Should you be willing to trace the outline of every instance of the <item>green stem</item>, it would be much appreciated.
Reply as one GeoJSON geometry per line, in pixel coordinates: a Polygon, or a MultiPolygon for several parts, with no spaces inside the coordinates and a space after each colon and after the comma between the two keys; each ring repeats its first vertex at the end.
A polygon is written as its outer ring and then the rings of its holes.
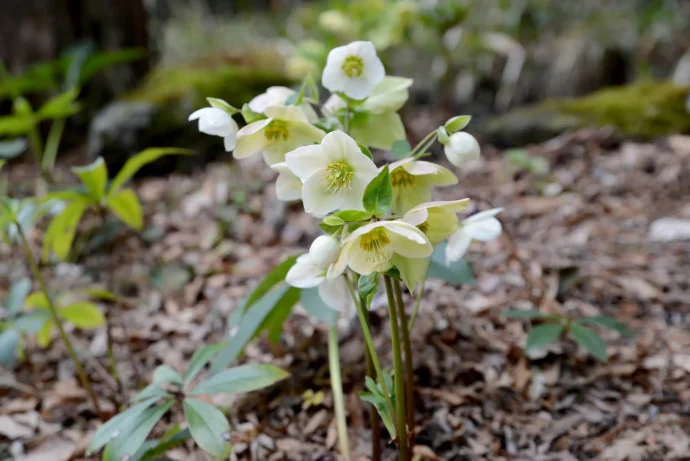
{"type": "Polygon", "coordinates": [[[418,154],[422,154],[436,141],[437,135],[436,129],[426,135],[414,148],[410,153],[408,157],[412,157],[418,154]]]}
{"type": "Polygon", "coordinates": [[[346,112],[344,124],[345,133],[349,135],[350,131],[350,127],[351,109],[349,102],[347,102],[346,112]]]}
{"type": "Polygon", "coordinates": [[[426,279],[421,283],[416,296],[415,303],[411,317],[408,325],[408,329],[410,332],[413,328],[420,308],[423,295],[425,287],[426,279]]]}
{"type": "Polygon", "coordinates": [[[410,448],[413,446],[413,436],[415,424],[414,401],[414,384],[413,361],[410,337],[408,326],[408,322],[402,297],[402,291],[400,281],[393,281],[398,315],[400,322],[400,329],[405,358],[404,362],[405,368],[406,409],[407,425],[409,431],[408,440],[410,448]]]}
{"type": "MultiPolygon", "coordinates": [[[[372,430],[372,461],[381,461],[382,452],[381,451],[381,424],[375,406],[373,405],[369,405],[371,432],[372,430]]],[[[376,374],[371,353],[367,350],[365,355],[366,361],[366,375],[376,381],[376,374]]],[[[371,321],[369,312],[367,310],[366,317],[367,326],[370,327],[371,321]]],[[[360,295],[360,305],[363,301],[360,295]]]]}
{"type": "Polygon", "coordinates": [[[392,280],[389,276],[384,275],[389,311],[391,330],[391,338],[394,362],[394,374],[396,405],[395,417],[397,422],[398,446],[400,454],[400,461],[408,461],[409,457],[408,450],[408,441],[406,423],[406,414],[404,380],[404,375],[399,329],[399,321],[396,308],[396,304],[392,280]]]}
{"type": "Polygon", "coordinates": [[[82,385],[89,395],[92,402],[95,413],[103,420],[103,415],[99,406],[97,397],[89,380],[79,360],[71,342],[62,324],[62,320],[59,316],[52,297],[49,293],[45,282],[21,225],[15,219],[14,223],[17,229],[34,278],[38,281],[40,288],[47,300],[49,312],[58,330],[60,336],[67,350],[69,355],[75,366],[76,371],[82,385]]]}
{"type": "Polygon", "coordinates": [[[337,327],[330,327],[329,334],[328,351],[330,374],[330,378],[333,394],[336,419],[336,424],[341,453],[344,461],[350,461],[349,444],[346,419],[342,381],[340,366],[339,349],[337,327]]]}
{"type": "Polygon", "coordinates": [[[363,303],[360,303],[360,297],[354,293],[355,291],[347,274],[345,274],[346,282],[352,298],[355,305],[367,348],[371,356],[372,360],[377,376],[377,380],[383,391],[389,411],[391,415],[395,414],[394,406],[390,394],[378,356],[375,349],[372,337],[367,320],[367,313],[363,303]]]}
{"type": "Polygon", "coordinates": [[[58,118],[52,124],[46,142],[45,149],[42,160],[42,168],[47,174],[51,174],[53,170],[66,121],[66,118],[58,118]]]}

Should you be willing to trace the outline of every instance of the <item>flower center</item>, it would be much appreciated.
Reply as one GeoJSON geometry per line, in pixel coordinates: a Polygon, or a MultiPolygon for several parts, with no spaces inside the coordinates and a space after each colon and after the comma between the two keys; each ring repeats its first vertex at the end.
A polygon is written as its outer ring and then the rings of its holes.
{"type": "Polygon", "coordinates": [[[384,229],[380,228],[376,228],[361,237],[359,244],[361,249],[368,252],[375,252],[377,253],[381,250],[391,242],[384,229]]]}
{"type": "Polygon", "coordinates": [[[287,123],[281,120],[272,120],[265,129],[265,137],[268,141],[273,143],[281,141],[286,141],[289,137],[289,131],[287,127],[287,123]]]}
{"type": "Polygon", "coordinates": [[[403,168],[399,167],[394,170],[391,174],[391,183],[393,187],[398,187],[402,188],[413,185],[417,179],[403,168]]]}
{"type": "Polygon", "coordinates": [[[348,189],[350,187],[354,173],[354,170],[348,164],[340,162],[335,162],[327,165],[327,176],[324,184],[324,188],[326,192],[333,194],[337,193],[344,189],[348,189]]]}
{"type": "Polygon", "coordinates": [[[427,234],[428,233],[429,227],[428,221],[424,221],[424,222],[416,226],[417,228],[425,234],[427,234]]]}
{"type": "Polygon", "coordinates": [[[356,56],[348,56],[344,61],[342,65],[342,69],[346,76],[351,77],[358,77],[362,75],[363,69],[364,64],[361,58],[356,56]]]}

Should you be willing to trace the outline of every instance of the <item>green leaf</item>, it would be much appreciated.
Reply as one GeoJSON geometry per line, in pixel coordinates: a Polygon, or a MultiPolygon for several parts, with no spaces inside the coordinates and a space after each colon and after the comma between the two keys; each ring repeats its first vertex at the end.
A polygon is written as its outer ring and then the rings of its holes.
{"type": "Polygon", "coordinates": [[[535,326],[530,332],[527,338],[526,345],[526,349],[528,352],[545,346],[559,339],[564,330],[564,326],[562,324],[550,323],[546,323],[535,326]]]}
{"type": "Polygon", "coordinates": [[[211,375],[215,375],[228,366],[245,349],[246,345],[266,327],[267,321],[276,309],[289,312],[299,298],[299,289],[284,284],[271,290],[254,303],[242,318],[237,327],[234,336],[230,337],[226,346],[219,354],[212,364],[211,369],[211,375]]]}
{"type": "Polygon", "coordinates": [[[183,382],[182,378],[178,372],[168,365],[159,365],[154,371],[153,376],[153,383],[158,384],[169,383],[173,383],[182,386],[183,382]]]}
{"type": "Polygon", "coordinates": [[[98,307],[93,303],[85,301],[73,303],[61,308],[59,311],[60,316],[66,320],[72,323],[77,327],[86,329],[99,327],[105,325],[106,321],[105,317],[98,307]]]}
{"type": "Polygon", "coordinates": [[[336,216],[331,215],[323,218],[322,223],[328,226],[334,227],[338,227],[342,226],[345,222],[344,220],[336,216]]]}
{"type": "Polygon", "coordinates": [[[447,265],[445,255],[445,249],[448,242],[443,242],[436,246],[433,252],[428,272],[428,278],[434,278],[443,280],[460,285],[476,285],[476,280],[471,267],[467,261],[463,258],[447,265]]]}
{"type": "Polygon", "coordinates": [[[446,131],[450,135],[463,129],[470,123],[472,117],[468,115],[463,115],[461,116],[457,116],[453,117],[446,122],[444,126],[446,131]]]}
{"type": "Polygon", "coordinates": [[[39,110],[37,114],[40,119],[47,119],[68,117],[77,113],[81,107],[76,101],[78,94],[78,89],[71,89],[54,97],[47,101],[39,110]]]}
{"type": "Polygon", "coordinates": [[[0,136],[17,136],[24,135],[30,132],[32,128],[37,121],[32,115],[9,115],[7,116],[0,117],[0,136]]]}
{"type": "Polygon", "coordinates": [[[578,344],[589,352],[593,357],[602,362],[607,362],[607,346],[605,341],[594,331],[574,321],[570,326],[570,335],[576,342],[578,344]]]}
{"type": "Polygon", "coordinates": [[[156,384],[149,384],[143,389],[134,396],[132,400],[134,402],[143,401],[152,398],[160,399],[163,398],[170,398],[173,396],[156,384]]]}
{"type": "Polygon", "coordinates": [[[226,417],[213,405],[197,399],[188,398],[183,401],[184,412],[193,438],[199,447],[211,455],[221,459],[227,458],[232,450],[230,443],[225,439],[229,439],[229,432],[230,428],[226,417]]]}
{"type": "Polygon", "coordinates": [[[232,116],[240,112],[240,110],[234,107],[225,101],[217,98],[207,97],[208,103],[213,107],[225,111],[228,115],[232,116]]]}
{"type": "Polygon", "coordinates": [[[190,383],[209,361],[221,351],[226,344],[224,343],[219,343],[217,344],[207,345],[195,351],[190,361],[184,380],[184,386],[186,386],[190,383]]]}
{"type": "Polygon", "coordinates": [[[365,276],[360,276],[358,284],[358,290],[359,294],[365,301],[367,308],[371,305],[372,300],[378,289],[379,279],[379,275],[376,271],[370,274],[365,276]]]}
{"type": "Polygon", "coordinates": [[[634,333],[623,323],[612,317],[606,316],[592,316],[590,317],[585,317],[578,319],[579,322],[597,325],[614,330],[625,336],[630,336],[634,333]]]}
{"type": "Polygon", "coordinates": [[[113,195],[130,179],[144,166],[164,156],[171,155],[189,155],[194,152],[188,149],[174,148],[149,148],[144,150],[128,160],[112,181],[109,190],[108,195],[113,195]]]}
{"type": "Polygon", "coordinates": [[[168,401],[168,402],[145,409],[132,423],[128,428],[124,427],[121,433],[108,445],[112,445],[111,458],[115,460],[121,460],[129,455],[130,459],[139,449],[155,426],[163,416],[173,405],[175,401],[168,401]]]}
{"type": "Polygon", "coordinates": [[[191,432],[189,429],[179,430],[179,425],[175,425],[173,434],[169,429],[160,440],[155,440],[155,444],[142,453],[138,461],[150,461],[155,459],[155,461],[163,461],[163,459],[157,457],[182,444],[191,437],[191,432]]]}
{"type": "Polygon", "coordinates": [[[143,226],[143,215],[140,203],[135,193],[132,189],[125,189],[116,192],[114,195],[109,195],[106,204],[109,209],[120,219],[127,225],[136,230],[141,230],[143,226]]]}
{"type": "Polygon", "coordinates": [[[390,209],[392,202],[393,192],[388,165],[386,165],[376,177],[369,183],[365,189],[363,199],[363,204],[366,211],[374,216],[381,217],[385,215],[390,209]]]}
{"type": "Polygon", "coordinates": [[[406,139],[400,139],[393,142],[391,150],[391,155],[396,159],[400,160],[408,157],[412,150],[412,149],[409,143],[406,139]]]}
{"type": "Polygon", "coordinates": [[[52,336],[53,321],[48,319],[43,325],[36,335],[36,340],[39,347],[43,348],[47,347],[50,343],[52,336]]]}
{"type": "Polygon", "coordinates": [[[47,229],[44,236],[43,254],[42,255],[43,260],[48,260],[51,250],[60,260],[66,260],[70,252],[78,224],[87,207],[85,203],[81,202],[70,202],[61,213],[52,220],[47,229]]]}
{"type": "Polygon", "coordinates": [[[296,305],[300,298],[300,289],[291,286],[280,299],[275,304],[264,320],[256,334],[257,337],[263,331],[268,331],[268,340],[277,345],[280,341],[280,336],[282,332],[282,327],[285,321],[290,314],[294,305],[296,305]]]}
{"type": "Polygon", "coordinates": [[[263,115],[255,113],[252,111],[247,103],[245,103],[242,108],[241,112],[246,124],[248,124],[263,118],[263,115]]]}
{"type": "Polygon", "coordinates": [[[108,177],[108,170],[102,157],[100,157],[89,165],[72,168],[72,171],[78,176],[80,180],[85,186],[89,192],[94,202],[100,202],[105,193],[108,177]]]}
{"type": "Polygon", "coordinates": [[[283,261],[270,272],[266,276],[252,292],[249,296],[244,299],[237,307],[241,312],[245,312],[257,301],[267,293],[276,285],[284,281],[288,272],[296,262],[298,256],[292,256],[283,261]]]}
{"type": "Polygon", "coordinates": [[[45,293],[41,292],[33,292],[25,299],[24,303],[26,307],[41,309],[45,309],[45,310],[49,309],[49,300],[45,293]]]}
{"type": "Polygon", "coordinates": [[[20,343],[20,334],[18,330],[10,327],[0,332],[0,364],[7,366],[11,366],[16,363],[18,347],[20,343]]]}
{"type": "Polygon", "coordinates": [[[333,216],[337,217],[346,222],[351,222],[366,221],[372,218],[372,214],[365,211],[357,210],[345,210],[335,213],[333,216]]]}
{"type": "Polygon", "coordinates": [[[26,150],[28,142],[25,138],[18,138],[13,140],[7,141],[0,141],[0,159],[11,159],[16,157],[26,150]]]}
{"type": "Polygon", "coordinates": [[[306,87],[307,89],[307,81],[308,80],[304,79],[299,91],[299,92],[291,94],[285,101],[285,105],[288,106],[299,105],[303,103],[306,87]]]}
{"type": "Polygon", "coordinates": [[[274,365],[260,364],[247,364],[225,370],[211,377],[207,380],[199,384],[190,391],[187,395],[196,395],[220,393],[244,393],[264,388],[272,385],[288,377],[289,373],[274,365]]]}
{"type": "Polygon", "coordinates": [[[300,303],[306,311],[320,321],[331,327],[336,326],[339,316],[339,312],[332,309],[322,300],[317,287],[313,288],[305,289],[301,289],[300,303]]]}
{"type": "Polygon", "coordinates": [[[157,398],[151,398],[141,402],[114,416],[102,425],[93,436],[86,449],[87,455],[93,454],[101,449],[105,445],[123,433],[130,426],[136,421],[143,412],[157,401],[157,398]]]}
{"type": "Polygon", "coordinates": [[[500,314],[508,318],[533,319],[545,318],[548,315],[535,310],[510,309],[500,314]]]}
{"type": "Polygon", "coordinates": [[[11,287],[6,300],[5,306],[10,314],[14,314],[20,311],[24,306],[25,301],[29,293],[30,293],[32,284],[30,278],[22,278],[13,284],[11,287]]]}
{"type": "Polygon", "coordinates": [[[369,116],[355,117],[352,122],[351,127],[351,136],[363,144],[370,147],[387,150],[391,149],[394,142],[405,137],[405,130],[400,116],[394,112],[379,114],[372,114],[369,116]]]}
{"type": "Polygon", "coordinates": [[[373,156],[371,152],[364,144],[357,142],[361,152],[371,160],[373,161],[373,156]]]}

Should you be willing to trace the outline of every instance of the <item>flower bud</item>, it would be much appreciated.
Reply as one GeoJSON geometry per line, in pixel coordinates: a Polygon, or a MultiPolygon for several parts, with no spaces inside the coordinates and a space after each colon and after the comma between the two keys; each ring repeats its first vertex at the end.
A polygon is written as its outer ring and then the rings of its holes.
{"type": "Polygon", "coordinates": [[[449,142],[445,146],[444,151],[450,163],[457,167],[462,167],[473,161],[479,160],[480,156],[480,147],[478,142],[473,136],[466,132],[456,132],[450,136],[449,142]]]}
{"type": "Polygon", "coordinates": [[[332,263],[337,259],[340,248],[338,240],[331,236],[323,235],[316,238],[310,247],[309,254],[311,261],[316,265],[322,267],[326,267],[332,263]]]}

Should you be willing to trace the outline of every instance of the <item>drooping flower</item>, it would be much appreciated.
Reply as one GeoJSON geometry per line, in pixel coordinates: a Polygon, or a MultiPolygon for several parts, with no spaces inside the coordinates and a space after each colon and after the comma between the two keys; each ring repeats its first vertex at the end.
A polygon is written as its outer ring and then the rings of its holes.
{"type": "Polygon", "coordinates": [[[480,147],[478,142],[473,136],[466,132],[461,131],[452,134],[446,143],[444,149],[445,154],[451,164],[459,168],[464,166],[469,163],[480,159],[480,147]]]}
{"type": "Polygon", "coordinates": [[[504,209],[502,208],[496,208],[477,213],[467,218],[460,223],[459,230],[452,235],[449,240],[446,249],[446,261],[453,262],[462,258],[473,240],[484,241],[492,240],[500,236],[502,228],[499,220],[494,217],[504,209]]]}
{"type": "Polygon", "coordinates": [[[427,202],[431,199],[431,188],[435,186],[439,187],[457,184],[458,180],[450,170],[431,162],[415,160],[411,158],[406,158],[390,165],[391,182],[393,187],[393,202],[391,208],[395,214],[401,215],[417,205],[427,202]]]}
{"type": "MultiPolygon", "coordinates": [[[[383,80],[373,88],[371,92],[361,105],[356,107],[357,110],[362,109],[370,112],[373,114],[380,114],[388,112],[395,112],[402,108],[409,96],[408,88],[413,84],[413,80],[408,78],[393,76],[385,76],[383,80]]],[[[323,110],[329,114],[333,114],[338,110],[346,107],[345,101],[336,94],[332,94],[323,105],[323,110]]]]}
{"type": "Polygon", "coordinates": [[[393,267],[399,258],[409,258],[413,259],[426,258],[432,254],[433,248],[424,233],[411,224],[399,220],[395,221],[383,221],[373,222],[356,229],[341,242],[341,250],[337,261],[329,268],[328,277],[332,279],[343,273],[347,266],[361,275],[368,275],[374,272],[383,272],[393,267]]]}
{"type": "MultiPolygon", "coordinates": [[[[290,88],[282,86],[273,86],[268,88],[265,92],[253,98],[248,104],[249,108],[255,113],[260,114],[264,114],[267,108],[275,106],[286,106],[287,99],[289,98],[297,93],[296,91],[290,88]]],[[[305,114],[310,122],[318,119],[318,116],[310,104],[304,103],[298,106],[305,114]]]]}
{"type": "Polygon", "coordinates": [[[302,181],[290,171],[286,162],[280,162],[271,166],[272,169],[278,173],[275,186],[277,198],[282,201],[292,201],[301,199],[302,189],[302,181]]]}
{"type": "Polygon", "coordinates": [[[226,112],[221,109],[213,107],[207,107],[198,110],[189,115],[188,121],[199,120],[198,126],[200,132],[210,135],[223,137],[225,150],[229,152],[235,148],[238,131],[238,126],[234,119],[226,112]]]}
{"type": "Polygon", "coordinates": [[[303,180],[302,198],[306,212],[318,216],[323,216],[334,210],[364,210],[362,201],[365,188],[373,178],[377,176],[378,170],[372,160],[362,153],[356,141],[342,131],[336,130],[326,135],[320,145],[305,146],[288,153],[285,157],[287,165],[296,176],[303,180]]]}
{"type": "Polygon", "coordinates": [[[356,41],[346,45],[332,49],[328,54],[327,63],[322,75],[322,85],[332,92],[341,92],[351,99],[361,100],[367,97],[376,85],[382,81],[385,75],[385,71],[382,63],[378,57],[374,46],[371,42],[363,41],[356,41]]]}
{"type": "Polygon", "coordinates": [[[319,142],[326,133],[310,124],[308,119],[301,109],[294,106],[270,106],[265,109],[265,113],[268,118],[251,123],[239,130],[237,134],[237,142],[234,152],[234,158],[244,158],[261,152],[269,165],[285,161],[285,154],[299,147],[319,142]]]}
{"type": "Polygon", "coordinates": [[[457,213],[461,213],[467,209],[469,205],[469,199],[461,199],[463,200],[429,202],[417,206],[408,211],[403,218],[404,221],[420,229],[427,237],[432,245],[435,246],[455,233],[458,229],[458,220],[457,213]]]}
{"type": "Polygon", "coordinates": [[[312,244],[308,253],[299,256],[295,264],[290,268],[285,279],[288,284],[300,288],[309,288],[318,287],[319,295],[326,305],[332,309],[340,311],[345,310],[349,303],[349,291],[344,276],[335,277],[331,280],[326,277],[328,269],[337,259],[340,245],[336,239],[330,236],[319,236],[312,244]]]}

